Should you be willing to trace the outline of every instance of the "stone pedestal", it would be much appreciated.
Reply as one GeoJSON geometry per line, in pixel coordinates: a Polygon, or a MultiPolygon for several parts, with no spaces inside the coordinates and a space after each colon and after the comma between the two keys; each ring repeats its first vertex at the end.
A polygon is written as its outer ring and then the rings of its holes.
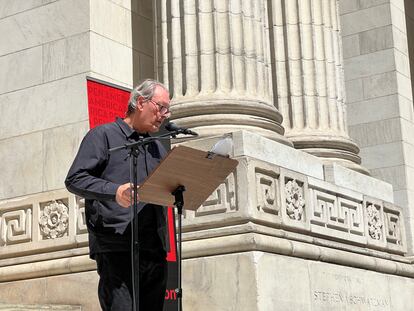
{"type": "MultiPolygon", "coordinates": [[[[183,245],[184,307],[193,310],[318,310],[405,310],[414,292],[414,260],[405,256],[407,252],[407,245],[402,210],[393,204],[392,187],[386,183],[338,165],[325,165],[321,159],[252,133],[243,131],[232,133],[234,145],[232,156],[240,161],[238,167],[195,212],[185,211],[183,245]],[[406,289],[405,294],[399,294],[402,288],[406,289]]],[[[215,140],[212,138],[184,143],[208,150],[215,140]]]]}
{"type": "Polygon", "coordinates": [[[183,267],[185,272],[184,285],[184,308],[190,310],[209,311],[213,310],[228,311],[234,310],[243,311],[268,311],[272,310],[295,311],[338,311],[347,310],[406,311],[411,309],[414,292],[414,282],[412,278],[391,275],[349,267],[258,251],[251,251],[186,260],[183,267]]]}

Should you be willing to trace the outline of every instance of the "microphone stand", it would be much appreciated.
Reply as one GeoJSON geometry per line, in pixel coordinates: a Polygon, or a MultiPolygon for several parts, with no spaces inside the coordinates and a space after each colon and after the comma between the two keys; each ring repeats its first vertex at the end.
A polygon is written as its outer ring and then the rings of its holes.
{"type": "MultiPolygon", "coordinates": [[[[130,166],[130,182],[133,187],[132,191],[133,197],[133,216],[131,229],[132,229],[132,256],[131,261],[132,265],[131,269],[132,271],[133,301],[133,311],[139,311],[139,246],[138,231],[139,227],[138,218],[138,201],[137,197],[138,189],[138,163],[139,147],[160,139],[166,139],[175,138],[179,134],[189,134],[194,136],[198,134],[193,132],[189,133],[187,129],[179,128],[157,136],[146,137],[138,140],[138,141],[109,149],[110,153],[125,149],[129,150],[130,166]]],[[[184,188],[182,189],[178,189],[172,193],[175,196],[176,200],[175,204],[178,209],[179,217],[179,245],[177,254],[178,268],[178,279],[179,287],[175,290],[179,299],[179,310],[182,310],[181,303],[182,292],[181,285],[181,226],[182,208],[184,204],[182,193],[185,189],[183,186],[179,186],[184,188]]]]}

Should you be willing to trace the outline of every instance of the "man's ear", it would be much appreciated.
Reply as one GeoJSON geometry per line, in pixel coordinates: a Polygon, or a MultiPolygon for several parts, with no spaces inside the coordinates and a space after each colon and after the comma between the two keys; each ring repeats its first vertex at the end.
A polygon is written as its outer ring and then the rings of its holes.
{"type": "Polygon", "coordinates": [[[142,111],[143,109],[144,101],[145,101],[144,97],[140,96],[139,96],[137,100],[136,109],[137,110],[142,111]]]}

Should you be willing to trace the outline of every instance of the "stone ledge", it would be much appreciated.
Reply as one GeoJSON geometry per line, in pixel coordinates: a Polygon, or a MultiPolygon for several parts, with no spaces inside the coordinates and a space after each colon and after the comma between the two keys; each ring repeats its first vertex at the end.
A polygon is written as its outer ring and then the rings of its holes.
{"type": "Polygon", "coordinates": [[[318,261],[359,268],[388,274],[414,278],[414,267],[413,262],[407,261],[406,263],[363,255],[341,250],[334,249],[286,239],[259,234],[250,233],[230,236],[210,238],[201,240],[187,241],[183,242],[183,258],[186,259],[239,252],[256,251],[260,251],[313,260],[318,261]]]}
{"type": "Polygon", "coordinates": [[[30,263],[12,266],[0,267],[0,282],[5,282],[29,279],[71,273],[88,271],[97,269],[94,261],[90,259],[88,255],[87,255],[73,257],[44,261],[34,263],[30,263]]]}
{"type": "Polygon", "coordinates": [[[81,311],[81,307],[80,306],[60,305],[32,305],[10,304],[4,304],[0,303],[0,310],[9,311],[25,311],[34,310],[39,311],[43,310],[56,311],[81,311]]]}
{"type": "Polygon", "coordinates": [[[361,174],[334,163],[332,164],[324,166],[325,180],[338,186],[352,190],[370,196],[389,202],[394,203],[393,190],[392,185],[390,184],[375,178],[361,174]]]}

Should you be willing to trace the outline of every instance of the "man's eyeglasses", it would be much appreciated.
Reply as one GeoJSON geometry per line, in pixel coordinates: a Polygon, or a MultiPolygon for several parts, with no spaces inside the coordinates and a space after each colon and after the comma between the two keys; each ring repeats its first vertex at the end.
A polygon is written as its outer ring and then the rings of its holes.
{"type": "Polygon", "coordinates": [[[147,99],[147,101],[152,102],[150,103],[154,104],[157,109],[158,113],[160,113],[160,115],[166,118],[169,118],[171,116],[171,112],[170,112],[169,108],[166,107],[150,99],[147,99]]]}

